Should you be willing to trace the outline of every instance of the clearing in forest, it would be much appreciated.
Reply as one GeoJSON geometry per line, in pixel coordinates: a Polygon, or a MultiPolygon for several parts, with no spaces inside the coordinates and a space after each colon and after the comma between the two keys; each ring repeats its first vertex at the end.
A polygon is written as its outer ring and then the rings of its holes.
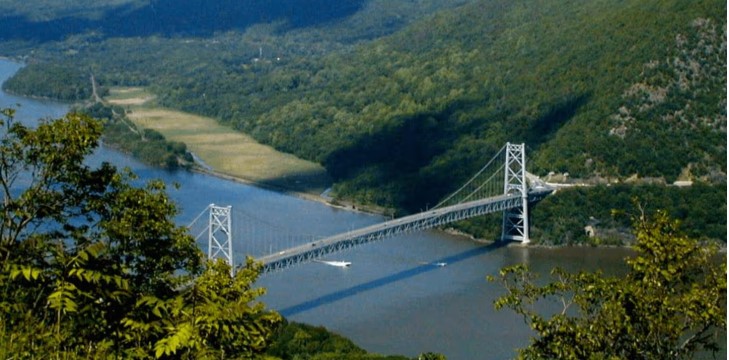
{"type": "Polygon", "coordinates": [[[280,152],[267,145],[260,144],[247,135],[220,124],[214,119],[156,106],[154,97],[142,88],[112,88],[106,99],[109,103],[125,107],[128,116],[138,127],[156,130],[170,140],[185,143],[191,152],[217,175],[226,176],[243,181],[287,191],[318,195],[329,186],[330,180],[325,170],[321,165],[298,158],[292,155],[280,152]]]}

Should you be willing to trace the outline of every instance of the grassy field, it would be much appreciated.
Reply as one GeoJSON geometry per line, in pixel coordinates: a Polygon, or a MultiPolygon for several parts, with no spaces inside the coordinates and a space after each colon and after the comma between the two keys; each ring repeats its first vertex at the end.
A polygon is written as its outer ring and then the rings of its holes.
{"type": "Polygon", "coordinates": [[[145,91],[145,89],[141,87],[126,87],[124,88],[114,88],[110,89],[110,94],[107,99],[110,103],[125,106],[138,106],[143,105],[150,106],[154,105],[154,96],[145,91]]]}
{"type": "Polygon", "coordinates": [[[297,158],[289,154],[281,153],[268,146],[258,143],[250,137],[220,124],[213,119],[164,108],[157,107],[154,102],[154,97],[141,88],[113,88],[106,99],[109,103],[124,106],[128,111],[128,117],[140,127],[157,130],[168,139],[185,143],[191,151],[215,173],[248,182],[285,191],[290,191],[318,195],[330,185],[330,180],[324,168],[317,164],[297,158]]]}

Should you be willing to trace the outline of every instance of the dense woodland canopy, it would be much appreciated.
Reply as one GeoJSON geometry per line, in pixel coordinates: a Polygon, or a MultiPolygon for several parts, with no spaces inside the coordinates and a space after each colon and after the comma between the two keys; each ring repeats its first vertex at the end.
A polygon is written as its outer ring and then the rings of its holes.
{"type": "Polygon", "coordinates": [[[342,1],[314,0],[303,2],[294,0],[246,1],[242,7],[239,1],[221,0],[213,2],[202,0],[108,0],[99,2],[85,1],[64,2],[52,1],[38,1],[28,2],[8,1],[0,2],[0,7],[7,15],[0,19],[0,26],[16,30],[0,34],[0,39],[19,39],[35,41],[61,40],[70,33],[99,32],[108,36],[148,36],[157,34],[167,36],[206,36],[218,31],[242,30],[256,23],[287,20],[287,27],[293,28],[316,25],[348,16],[357,11],[365,1],[359,0],[342,1]]]}
{"type": "MultiPolygon", "coordinates": [[[[0,52],[37,62],[94,74],[102,85],[144,85],[156,92],[160,104],[214,117],[277,148],[324,164],[335,181],[334,193],[341,198],[413,211],[434,203],[478,169],[506,141],[527,143],[531,171],[545,177],[550,171],[597,183],[631,180],[670,183],[680,178],[709,185],[697,187],[712,197],[726,192],[726,3],[714,0],[684,1],[592,1],[542,2],[493,0],[454,1],[353,1],[316,21],[306,23],[296,20],[321,4],[279,15],[218,28],[204,21],[187,24],[197,32],[170,31],[202,5],[190,0],[173,9],[176,15],[152,19],[159,29],[135,36],[112,31],[121,6],[146,12],[151,5],[165,10],[165,1],[100,2],[93,15],[78,16],[109,24],[96,27],[69,27],[64,39],[32,39],[10,35],[0,46],[0,52]]],[[[544,230],[546,242],[566,243],[587,224],[583,217],[561,230],[544,230]]],[[[671,209],[679,218],[701,207],[712,210],[705,229],[726,216],[726,201],[712,201],[688,211],[671,209]]],[[[17,75],[33,81],[39,89],[54,82],[39,80],[58,76],[29,66],[17,75]]],[[[39,21],[34,10],[20,6],[33,26],[66,19],[59,9],[39,21]]],[[[592,210],[577,200],[578,211],[607,224],[609,209],[592,210]]],[[[208,15],[230,11],[231,3],[217,0],[205,6],[208,15]]],[[[725,240],[725,230],[707,232],[708,237],[725,240]]],[[[252,2],[238,8],[255,12],[262,4],[252,2]]],[[[555,210],[553,220],[567,217],[550,204],[542,207],[555,210]]],[[[667,189],[670,198],[681,198],[681,189],[667,189]]],[[[590,194],[616,193],[597,189],[590,194]]],[[[483,223],[466,227],[483,228],[483,223]]]]}

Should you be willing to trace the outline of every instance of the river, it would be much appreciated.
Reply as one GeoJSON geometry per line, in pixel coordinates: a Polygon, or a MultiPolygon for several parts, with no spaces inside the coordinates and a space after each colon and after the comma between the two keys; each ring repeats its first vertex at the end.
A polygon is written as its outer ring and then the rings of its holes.
{"type": "MultiPolygon", "coordinates": [[[[528,248],[513,246],[484,245],[465,238],[436,231],[431,231],[393,238],[332,256],[331,260],[345,260],[352,263],[352,267],[340,268],[317,263],[304,264],[262,277],[257,284],[269,290],[262,300],[268,307],[278,310],[290,320],[323,326],[347,337],[372,353],[414,355],[429,351],[442,353],[452,360],[512,358],[515,348],[525,346],[531,333],[521,318],[507,310],[495,312],[492,301],[504,292],[502,287],[486,281],[486,275],[496,275],[501,267],[524,262],[539,273],[546,274],[552,267],[560,266],[569,270],[601,268],[607,272],[618,270],[628,253],[625,249],[564,248],[560,249],[528,248]],[[448,263],[443,267],[431,265],[438,262],[448,263]]],[[[329,235],[382,221],[382,217],[338,209],[322,204],[206,175],[181,171],[171,172],[152,168],[102,145],[89,162],[108,161],[120,167],[129,167],[143,179],[159,179],[180,184],[179,190],[170,190],[170,195],[181,207],[179,224],[187,224],[210,203],[233,206],[234,212],[248,214],[264,223],[261,228],[274,226],[304,234],[329,235]]],[[[47,101],[40,101],[0,93],[0,108],[18,105],[17,118],[27,124],[42,118],[60,118],[68,109],[68,105],[47,101]]],[[[0,83],[19,69],[21,65],[0,59],[0,83]]],[[[235,250],[240,252],[252,238],[236,239],[235,250]]]]}

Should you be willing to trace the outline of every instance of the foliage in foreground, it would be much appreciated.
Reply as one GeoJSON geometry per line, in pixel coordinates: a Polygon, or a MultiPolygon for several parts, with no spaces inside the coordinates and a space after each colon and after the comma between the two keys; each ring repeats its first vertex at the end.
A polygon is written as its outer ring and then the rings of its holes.
{"type": "Polygon", "coordinates": [[[554,280],[540,286],[525,265],[502,268],[499,279],[509,292],[494,302],[496,309],[509,308],[521,315],[537,334],[528,347],[520,350],[519,357],[526,359],[556,358],[565,359],[689,359],[702,350],[716,352],[723,341],[720,335],[726,324],[726,258],[718,263],[716,246],[705,247],[680,232],[678,222],[669,218],[662,210],[649,220],[642,214],[634,220],[637,256],[626,260],[629,270],[624,276],[606,276],[599,272],[571,274],[559,269],[552,270],[554,280]],[[544,299],[556,299],[561,308],[549,317],[535,311],[534,304],[544,299]]]}
{"type": "Polygon", "coordinates": [[[59,358],[249,358],[264,351],[273,332],[282,319],[277,313],[267,311],[255,300],[264,290],[251,287],[258,275],[258,268],[251,261],[232,278],[229,266],[219,263],[203,263],[201,253],[185,229],[173,223],[176,207],[166,194],[164,184],[156,180],[141,187],[132,186],[133,175],[105,163],[93,170],[83,162],[97,145],[102,132],[100,123],[84,115],[70,114],[59,120],[43,121],[34,129],[15,122],[13,109],[3,109],[0,116],[0,190],[4,198],[0,212],[0,358],[31,357],[41,354],[53,354],[59,358]]]}
{"type": "Polygon", "coordinates": [[[368,353],[348,339],[329,331],[322,327],[316,327],[298,323],[292,322],[280,327],[276,332],[266,355],[278,359],[288,360],[293,359],[309,359],[313,360],[336,359],[347,359],[372,360],[376,359],[389,360],[408,360],[408,357],[400,356],[386,356],[368,353]]]}

